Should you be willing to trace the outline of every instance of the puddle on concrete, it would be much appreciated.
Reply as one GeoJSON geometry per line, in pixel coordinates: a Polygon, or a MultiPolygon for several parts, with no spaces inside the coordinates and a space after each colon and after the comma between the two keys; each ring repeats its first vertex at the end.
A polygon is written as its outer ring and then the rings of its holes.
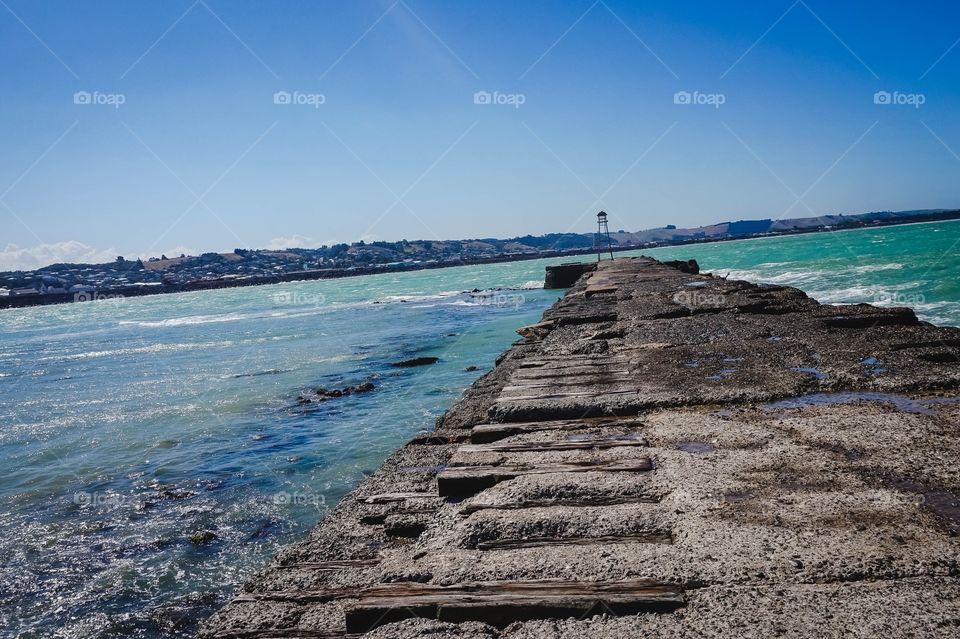
{"type": "Polygon", "coordinates": [[[763,405],[761,409],[768,412],[778,410],[847,404],[861,402],[880,402],[890,404],[899,411],[914,414],[933,415],[930,405],[960,402],[960,398],[936,398],[917,400],[901,395],[876,392],[842,392],[840,393],[821,393],[792,398],[763,405]]]}
{"type": "Polygon", "coordinates": [[[862,366],[871,367],[867,371],[868,374],[878,376],[886,373],[886,369],[881,364],[881,362],[878,358],[871,356],[863,358],[860,363],[862,366]]]}
{"type": "Polygon", "coordinates": [[[927,507],[942,519],[953,536],[960,534],[960,497],[946,491],[938,490],[932,490],[927,486],[920,482],[909,480],[896,480],[889,482],[891,487],[904,492],[915,493],[918,497],[918,503],[927,507]]]}
{"type": "Polygon", "coordinates": [[[769,342],[770,341],[777,342],[782,341],[783,338],[779,336],[774,335],[767,338],[769,342]]]}
{"type": "Polygon", "coordinates": [[[678,444],[677,448],[682,451],[694,454],[703,454],[713,452],[717,449],[713,444],[707,442],[693,441],[683,441],[678,444]]]}
{"type": "Polygon", "coordinates": [[[827,378],[827,375],[821,372],[817,369],[812,367],[797,367],[789,369],[795,372],[813,374],[817,380],[822,380],[827,378]]]}
{"type": "Polygon", "coordinates": [[[942,405],[960,404],[960,396],[956,397],[940,397],[928,398],[921,400],[924,403],[929,406],[942,405]]]}
{"type": "Polygon", "coordinates": [[[932,510],[944,520],[953,535],[960,535],[960,497],[945,491],[932,491],[924,494],[924,504],[932,510]]]}

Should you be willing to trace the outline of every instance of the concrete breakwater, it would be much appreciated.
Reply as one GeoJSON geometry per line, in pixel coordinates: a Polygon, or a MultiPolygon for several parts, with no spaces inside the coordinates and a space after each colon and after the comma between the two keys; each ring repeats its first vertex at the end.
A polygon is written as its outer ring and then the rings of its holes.
{"type": "Polygon", "coordinates": [[[960,391],[960,330],[921,323],[909,309],[821,305],[796,289],[757,285],[686,272],[642,257],[603,262],[582,277],[538,324],[518,330],[522,336],[435,426],[400,449],[331,512],[304,541],[288,548],[203,627],[203,637],[495,637],[908,636],[953,637],[960,629],[960,391]]]}

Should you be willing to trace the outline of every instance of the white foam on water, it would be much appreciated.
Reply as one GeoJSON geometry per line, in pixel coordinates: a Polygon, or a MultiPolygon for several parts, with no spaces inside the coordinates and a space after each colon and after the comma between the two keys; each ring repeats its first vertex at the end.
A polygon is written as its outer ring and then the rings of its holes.
{"type": "MultiPolygon", "coordinates": [[[[381,303],[426,302],[439,301],[462,295],[463,291],[444,291],[442,292],[433,294],[417,293],[412,293],[408,295],[391,295],[380,298],[376,301],[381,303]]],[[[367,305],[372,302],[366,302],[367,305]]]]}
{"type": "Polygon", "coordinates": [[[147,346],[107,350],[88,351],[64,355],[57,355],[40,358],[37,361],[67,361],[116,356],[184,351],[208,348],[227,347],[234,345],[234,341],[223,341],[221,342],[194,343],[154,344],[147,346]]]}
{"type": "Polygon", "coordinates": [[[756,270],[738,270],[734,269],[727,272],[727,279],[740,280],[777,284],[798,285],[807,282],[817,281],[822,278],[822,272],[814,270],[808,271],[787,271],[779,273],[768,273],[756,270]]]}
{"type": "Polygon", "coordinates": [[[221,315],[201,315],[189,316],[152,321],[136,320],[120,320],[119,325],[132,325],[153,328],[188,326],[237,321],[247,319],[251,316],[237,313],[230,313],[221,315]]]}
{"type": "Polygon", "coordinates": [[[904,265],[900,263],[889,263],[887,264],[865,265],[851,268],[846,270],[847,273],[864,274],[878,271],[899,270],[903,269],[904,265]]]}
{"type": "Polygon", "coordinates": [[[531,280],[526,282],[525,282],[518,288],[522,290],[529,290],[544,289],[544,282],[539,280],[531,280]]]}

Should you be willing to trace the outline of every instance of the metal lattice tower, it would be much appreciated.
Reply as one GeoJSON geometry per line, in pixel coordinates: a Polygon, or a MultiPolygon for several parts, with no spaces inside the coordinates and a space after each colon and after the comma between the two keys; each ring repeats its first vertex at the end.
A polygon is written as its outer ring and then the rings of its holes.
{"type": "Polygon", "coordinates": [[[610,259],[614,259],[612,249],[612,240],[610,237],[607,218],[607,214],[604,211],[600,211],[597,216],[598,224],[598,231],[596,237],[596,245],[598,253],[598,261],[602,260],[602,254],[609,251],[610,259]],[[606,245],[606,251],[603,249],[606,245]]]}

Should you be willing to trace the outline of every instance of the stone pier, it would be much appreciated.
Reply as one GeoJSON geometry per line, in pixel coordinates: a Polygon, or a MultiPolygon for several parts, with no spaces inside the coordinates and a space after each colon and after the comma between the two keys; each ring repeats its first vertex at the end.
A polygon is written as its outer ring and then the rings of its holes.
{"type": "Polygon", "coordinates": [[[728,637],[960,637],[960,329],[932,327],[904,308],[821,305],[797,289],[727,280],[641,258],[606,260],[582,276],[538,324],[520,329],[521,337],[436,425],[402,447],[327,516],[306,539],[286,550],[204,626],[203,637],[551,638],[728,637]]]}

